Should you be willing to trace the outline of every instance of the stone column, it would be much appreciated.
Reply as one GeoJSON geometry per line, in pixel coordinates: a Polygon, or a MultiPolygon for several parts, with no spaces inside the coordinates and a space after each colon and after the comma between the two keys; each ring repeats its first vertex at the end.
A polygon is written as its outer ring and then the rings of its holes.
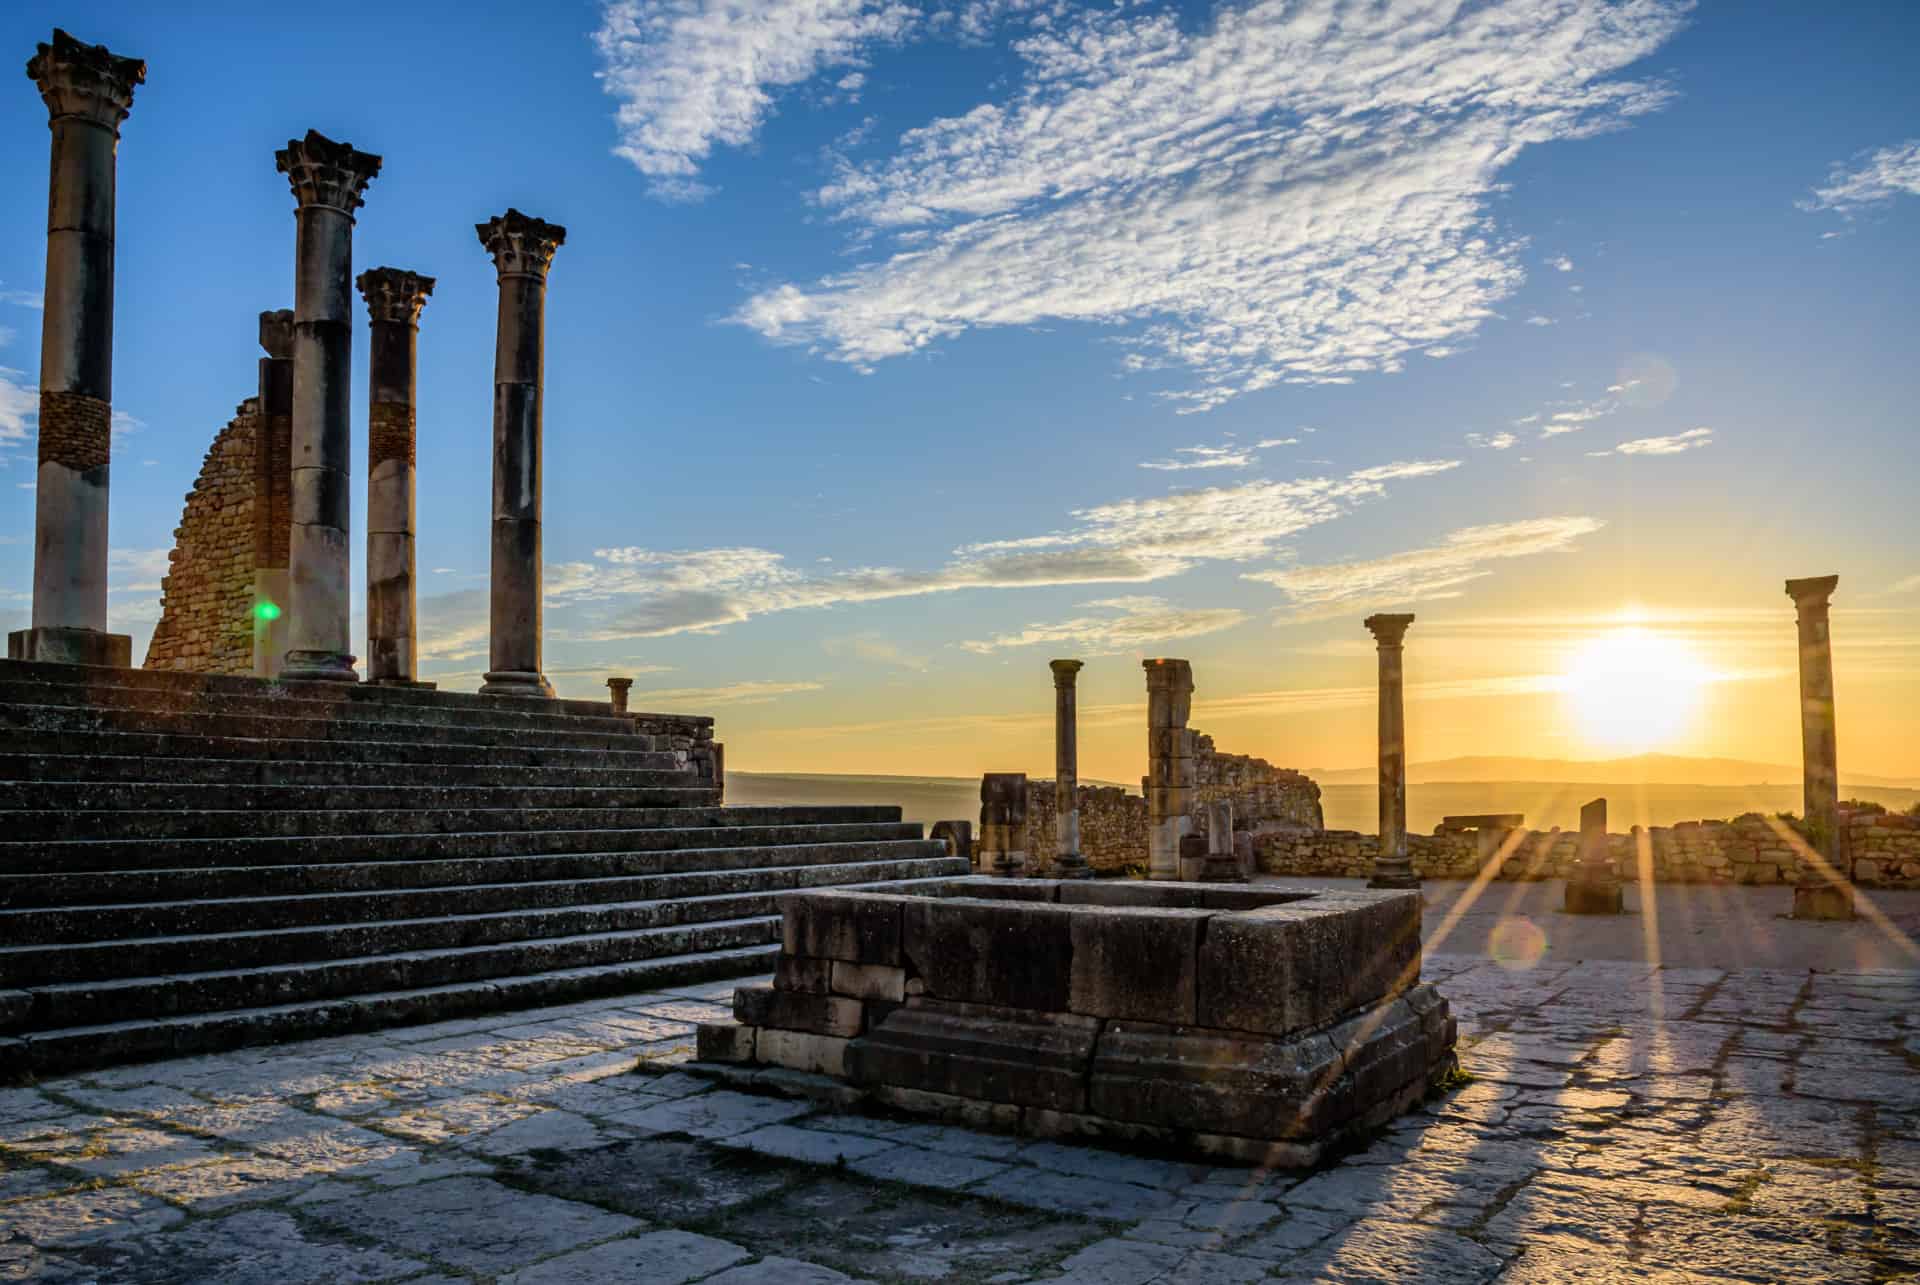
{"type": "Polygon", "coordinates": [[[1403,638],[1415,618],[1412,614],[1375,614],[1363,622],[1377,641],[1379,682],[1378,713],[1378,750],[1379,850],[1368,887],[1398,889],[1419,888],[1419,881],[1412,869],[1408,853],[1406,822],[1406,760],[1403,697],[1403,638]]]}
{"type": "Polygon", "coordinates": [[[368,678],[371,682],[395,686],[416,686],[415,465],[418,320],[435,279],[395,268],[376,268],[361,274],[356,282],[367,303],[370,321],[368,452],[367,581],[368,678]]]}
{"type": "Polygon", "coordinates": [[[980,865],[987,873],[1002,877],[1016,877],[1025,873],[1026,857],[1026,806],[1028,786],[1026,773],[988,773],[983,776],[981,791],[980,865]]]}
{"type": "Polygon", "coordinates": [[[1190,663],[1179,659],[1144,659],[1148,693],[1148,770],[1144,785],[1148,803],[1149,878],[1163,880],[1180,879],[1181,839],[1193,828],[1190,814],[1193,785],[1192,737],[1187,728],[1193,685],[1190,663]]]}
{"type": "Polygon", "coordinates": [[[277,169],[287,176],[297,203],[291,423],[291,482],[287,651],[282,678],[357,682],[350,640],[351,308],[353,212],[363,204],[362,193],[381,167],[381,159],[311,131],[276,154],[277,169]]]}
{"type": "Polygon", "coordinates": [[[1205,806],[1208,825],[1206,858],[1197,878],[1206,882],[1246,882],[1235,846],[1235,836],[1233,828],[1233,808],[1230,799],[1210,800],[1205,806]]]}
{"type": "Polygon", "coordinates": [[[255,447],[253,675],[266,678],[279,676],[287,648],[288,567],[291,515],[290,504],[293,311],[284,309],[259,314],[259,343],[267,355],[259,360],[259,407],[255,447]]]}
{"type": "Polygon", "coordinates": [[[1084,663],[1076,659],[1050,660],[1056,694],[1056,760],[1055,781],[1056,845],[1053,874],[1056,878],[1077,879],[1090,877],[1092,871],[1080,847],[1080,819],[1077,800],[1077,675],[1084,663]]]}
{"type": "Polygon", "coordinates": [[[1579,856],[1577,864],[1566,884],[1564,907],[1569,914],[1620,914],[1624,910],[1621,881],[1608,849],[1608,808],[1606,798],[1597,798],[1582,806],[1579,856]]]}
{"type": "Polygon", "coordinates": [[[130,112],[135,86],[146,81],[145,62],[114,55],[102,46],[87,46],[57,28],[51,44],[39,44],[26,69],[49,109],[51,134],[50,185],[39,391],[33,598],[30,628],[9,634],[9,656],[14,659],[131,667],[131,637],[107,633],[116,162],[119,126],[130,112]]]}
{"type": "Polygon", "coordinates": [[[614,714],[624,714],[628,713],[630,690],[634,680],[630,677],[610,677],[605,681],[610,693],[610,704],[614,714]]]}
{"type": "Polygon", "coordinates": [[[481,694],[552,698],[555,692],[543,673],[541,483],[544,320],[546,278],[555,251],[565,241],[565,229],[512,210],[476,227],[479,239],[496,264],[499,288],[494,397],[494,468],[490,619],[490,664],[481,694]]]}
{"type": "Polygon", "coordinates": [[[1804,816],[1813,848],[1829,869],[1820,869],[1817,863],[1802,861],[1802,873],[1795,890],[1793,917],[1820,919],[1850,919],[1854,917],[1850,870],[1841,868],[1840,817],[1838,807],[1837,740],[1829,618],[1830,598],[1839,580],[1838,575],[1785,581],[1785,591],[1794,601],[1797,613],[1804,786],[1804,816]]]}

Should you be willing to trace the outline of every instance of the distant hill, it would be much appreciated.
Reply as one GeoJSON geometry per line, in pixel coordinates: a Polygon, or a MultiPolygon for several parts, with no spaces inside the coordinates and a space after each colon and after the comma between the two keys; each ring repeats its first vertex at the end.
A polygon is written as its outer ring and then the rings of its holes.
{"type": "MultiPolygon", "coordinates": [[[[1798,786],[1802,779],[1801,767],[1724,758],[1699,758],[1656,753],[1608,760],[1576,760],[1497,756],[1468,756],[1409,765],[1408,784],[1479,784],[1520,782],[1617,784],[1630,783],[1724,787],[1761,786],[1798,786]]],[[[1847,772],[1843,768],[1842,793],[1850,787],[1885,789],[1920,789],[1920,779],[1887,777],[1847,772]]],[[[1377,772],[1370,768],[1308,770],[1308,775],[1323,785],[1373,784],[1377,772]]]]}

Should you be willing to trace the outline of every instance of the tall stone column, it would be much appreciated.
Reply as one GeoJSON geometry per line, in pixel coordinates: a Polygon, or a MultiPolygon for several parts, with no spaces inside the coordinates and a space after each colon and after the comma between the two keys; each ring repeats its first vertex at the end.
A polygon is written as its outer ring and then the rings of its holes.
{"type": "Polygon", "coordinates": [[[292,363],[294,313],[284,309],[259,314],[259,343],[267,355],[259,360],[259,413],[255,449],[254,554],[254,675],[262,678],[279,676],[287,648],[288,569],[290,530],[292,363]]]}
{"type": "Polygon", "coordinates": [[[39,392],[33,599],[30,628],[9,634],[9,656],[14,659],[130,667],[131,639],[107,632],[116,161],[119,126],[130,112],[135,86],[146,81],[146,63],[82,43],[57,28],[51,44],[39,44],[26,69],[49,109],[51,135],[50,186],[39,392]]]}
{"type": "Polygon", "coordinates": [[[355,281],[366,301],[370,318],[367,549],[368,680],[375,683],[397,686],[417,686],[415,539],[416,344],[419,315],[434,286],[434,278],[394,268],[375,268],[361,274],[355,281]]]}
{"type": "Polygon", "coordinates": [[[357,682],[350,640],[351,313],[352,235],[363,192],[380,169],[382,159],[311,131],[276,154],[277,170],[287,175],[297,203],[296,281],[293,338],[293,386],[291,410],[291,524],[289,553],[288,650],[281,677],[288,679],[357,682]]]}
{"type": "Polygon", "coordinates": [[[494,470],[490,618],[490,663],[481,694],[552,698],[555,692],[543,673],[541,476],[544,322],[546,281],[553,255],[565,239],[565,229],[512,210],[476,227],[479,239],[496,264],[499,288],[494,400],[494,470]]]}
{"type": "Polygon", "coordinates": [[[1077,797],[1077,676],[1084,663],[1076,659],[1050,660],[1056,695],[1056,759],[1055,782],[1056,844],[1053,873],[1055,878],[1074,879],[1091,877],[1091,870],[1080,846],[1080,820],[1077,797]]]}
{"type": "Polygon", "coordinates": [[[1181,839],[1193,828],[1190,814],[1194,779],[1191,736],[1188,730],[1193,682],[1190,663],[1179,659],[1149,659],[1143,661],[1148,691],[1148,771],[1144,783],[1148,804],[1149,879],[1164,880],[1180,879],[1181,839]]]}
{"type": "Polygon", "coordinates": [[[1403,638],[1415,618],[1412,614],[1374,614],[1363,622],[1377,641],[1379,682],[1378,711],[1378,765],[1379,847],[1369,888],[1416,889],[1421,885],[1410,864],[1406,828],[1406,760],[1403,695],[1403,638]]]}
{"type": "Polygon", "coordinates": [[[1794,918],[1849,919],[1855,917],[1849,870],[1843,868],[1843,847],[1838,801],[1837,740],[1829,617],[1830,598],[1839,580],[1838,575],[1785,581],[1785,590],[1794,601],[1797,613],[1804,786],[1804,817],[1814,846],[1827,870],[1805,860],[1795,891],[1794,918]]]}

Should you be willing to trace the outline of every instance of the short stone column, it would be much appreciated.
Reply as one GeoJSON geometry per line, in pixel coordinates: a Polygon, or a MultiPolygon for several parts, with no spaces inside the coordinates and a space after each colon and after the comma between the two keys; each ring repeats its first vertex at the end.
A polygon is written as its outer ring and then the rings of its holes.
{"type": "Polygon", "coordinates": [[[944,843],[949,857],[958,857],[967,861],[970,867],[975,865],[973,837],[974,822],[964,819],[936,821],[928,832],[928,839],[944,843]]]}
{"type": "Polygon", "coordinates": [[[1205,806],[1207,821],[1207,851],[1198,879],[1205,882],[1246,882],[1235,845],[1236,839],[1233,827],[1233,806],[1229,799],[1210,800],[1205,806]]]}
{"type": "Polygon", "coordinates": [[[1091,869],[1081,849],[1077,786],[1077,675],[1084,663],[1076,659],[1055,659],[1050,662],[1056,695],[1056,750],[1055,783],[1056,837],[1053,873],[1055,878],[1074,879],[1091,877],[1091,869]]]}
{"type": "Polygon", "coordinates": [[[1570,914],[1620,914],[1623,910],[1623,891],[1618,871],[1609,854],[1608,839],[1608,807],[1606,798],[1597,798],[1582,806],[1579,854],[1576,865],[1566,882],[1564,908],[1570,914]]]}
{"type": "Polygon", "coordinates": [[[259,408],[255,444],[253,629],[254,635],[253,672],[256,677],[271,678],[280,674],[287,648],[288,571],[290,530],[292,363],[294,313],[286,308],[259,314],[259,342],[266,355],[259,360],[259,408]]]}
{"type": "Polygon", "coordinates": [[[1181,879],[1181,839],[1192,830],[1191,807],[1194,776],[1191,735],[1188,729],[1193,683],[1190,662],[1180,659],[1148,659],[1143,661],[1148,691],[1148,771],[1143,783],[1148,803],[1148,831],[1149,879],[1181,879]]]}
{"type": "Polygon", "coordinates": [[[1378,774],[1379,846],[1369,888],[1412,889],[1421,886],[1409,859],[1406,823],[1406,759],[1403,694],[1403,637],[1415,618],[1413,614],[1376,614],[1363,621],[1377,642],[1379,683],[1378,708],[1378,774]]]}
{"type": "Polygon", "coordinates": [[[1850,870],[1844,868],[1838,804],[1837,741],[1829,615],[1831,598],[1839,579],[1838,575],[1785,581],[1785,591],[1794,601],[1797,615],[1804,788],[1803,815],[1818,862],[1801,860],[1802,872],[1795,889],[1793,917],[1814,919],[1852,919],[1855,915],[1850,870]]]}
{"type": "Polygon", "coordinates": [[[415,504],[416,476],[417,333],[419,316],[435,284],[434,278],[386,266],[362,273],[355,281],[368,306],[370,325],[368,449],[367,578],[368,681],[393,686],[417,686],[416,561],[415,504]]]}
{"type": "Polygon", "coordinates": [[[610,691],[610,703],[614,714],[627,714],[629,706],[629,694],[634,680],[630,677],[611,677],[606,680],[606,684],[610,691]]]}
{"type": "Polygon", "coordinates": [[[490,619],[490,663],[481,694],[552,698],[555,692],[542,671],[542,416],[545,295],[548,271],[555,251],[565,241],[565,229],[512,210],[476,227],[480,242],[495,262],[499,284],[494,393],[494,452],[490,619]]]}
{"type": "Polygon", "coordinates": [[[350,540],[352,289],[352,237],[363,192],[380,169],[382,159],[311,131],[275,154],[278,170],[287,176],[297,203],[291,430],[291,515],[289,553],[288,649],[281,678],[357,682],[351,649],[350,540]]]}
{"type": "Polygon", "coordinates": [[[30,628],[9,634],[11,659],[131,667],[131,637],[107,633],[116,166],[119,127],[131,110],[135,87],[146,79],[146,63],[82,43],[57,28],[51,44],[39,44],[26,69],[50,111],[51,149],[46,262],[39,383],[34,572],[30,628]]]}
{"type": "Polygon", "coordinates": [[[1028,785],[1026,773],[987,773],[982,778],[979,848],[981,868],[987,873],[1002,877],[1016,877],[1026,873],[1026,809],[1028,785]]]}

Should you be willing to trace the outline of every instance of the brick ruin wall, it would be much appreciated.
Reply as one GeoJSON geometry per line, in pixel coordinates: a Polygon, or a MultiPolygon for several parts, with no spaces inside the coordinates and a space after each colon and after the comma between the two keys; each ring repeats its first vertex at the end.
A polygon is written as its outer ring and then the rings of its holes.
{"type": "Polygon", "coordinates": [[[161,582],[162,608],[144,659],[144,668],[223,674],[251,674],[253,661],[254,499],[258,399],[248,399],[211,444],[175,532],[169,572],[161,582]]]}
{"type": "MultiPolygon", "coordinates": [[[[1211,736],[1193,734],[1195,770],[1194,807],[1195,831],[1204,831],[1204,804],[1223,798],[1233,803],[1236,828],[1260,834],[1319,830],[1323,823],[1319,787],[1301,772],[1275,767],[1263,759],[1218,752],[1211,736]]],[[[1082,785],[1077,788],[1082,853],[1096,872],[1108,874],[1146,867],[1148,818],[1146,798],[1119,787],[1082,785]]],[[[1027,809],[1027,858],[1030,871],[1049,868],[1055,847],[1056,817],[1053,779],[1029,779],[1027,809]]]]}
{"type": "MultiPolygon", "coordinates": [[[[1655,883],[1793,884],[1801,877],[1800,837],[1788,822],[1749,816],[1733,821],[1699,821],[1608,835],[1609,854],[1626,880],[1637,880],[1644,861],[1655,883]]],[[[1497,879],[1514,881],[1566,879],[1578,858],[1579,833],[1556,829],[1548,831],[1438,832],[1431,836],[1409,835],[1409,852],[1415,872],[1425,879],[1468,879],[1476,877],[1485,862],[1499,860],[1497,879]]],[[[1861,887],[1920,889],[1920,817],[1853,814],[1844,834],[1843,865],[1850,865],[1854,882],[1861,887]]],[[[1356,831],[1313,831],[1256,835],[1256,861],[1261,872],[1276,875],[1365,877],[1378,850],[1378,837],[1356,831]]]]}

